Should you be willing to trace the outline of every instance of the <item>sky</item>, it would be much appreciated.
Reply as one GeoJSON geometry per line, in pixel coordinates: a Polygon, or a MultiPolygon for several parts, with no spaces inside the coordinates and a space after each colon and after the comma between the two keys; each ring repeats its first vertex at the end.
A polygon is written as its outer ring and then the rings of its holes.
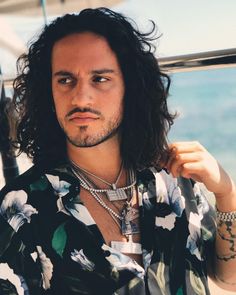
{"type": "Polygon", "coordinates": [[[236,48],[236,0],[129,0],[116,7],[117,10],[124,12],[133,17],[140,23],[143,28],[148,27],[148,20],[151,19],[155,21],[162,36],[159,41],[158,51],[160,56],[185,54],[197,52],[230,48],[236,48]]]}
{"type": "MultiPolygon", "coordinates": [[[[161,36],[156,44],[157,46],[157,56],[161,57],[172,56],[191,53],[231,48],[236,48],[236,0],[127,0],[112,8],[134,19],[142,30],[147,30],[150,26],[150,19],[154,20],[158,27],[161,36]]],[[[5,20],[9,25],[14,33],[25,43],[43,26],[43,20],[42,16],[32,18],[28,17],[11,16],[9,17],[4,16],[5,20]]],[[[0,51],[0,62],[4,72],[14,72],[15,68],[15,57],[11,54],[4,51],[0,51]]],[[[0,26],[0,38],[4,33],[0,26]]]]}

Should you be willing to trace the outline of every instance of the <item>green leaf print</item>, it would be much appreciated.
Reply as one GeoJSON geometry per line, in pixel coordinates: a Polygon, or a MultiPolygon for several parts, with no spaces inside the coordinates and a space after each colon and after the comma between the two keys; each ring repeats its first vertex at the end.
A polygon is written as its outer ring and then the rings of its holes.
{"type": "Polygon", "coordinates": [[[177,291],[176,295],[183,295],[183,290],[181,286],[177,291]]]}
{"type": "Polygon", "coordinates": [[[65,247],[67,239],[67,234],[65,228],[65,226],[66,222],[62,224],[55,230],[55,231],[53,235],[52,244],[53,249],[57,252],[56,253],[62,257],[63,257],[63,254],[65,247]]]}
{"type": "Polygon", "coordinates": [[[45,176],[41,176],[40,179],[30,185],[30,190],[33,191],[42,191],[46,190],[48,186],[48,182],[45,176]]]}

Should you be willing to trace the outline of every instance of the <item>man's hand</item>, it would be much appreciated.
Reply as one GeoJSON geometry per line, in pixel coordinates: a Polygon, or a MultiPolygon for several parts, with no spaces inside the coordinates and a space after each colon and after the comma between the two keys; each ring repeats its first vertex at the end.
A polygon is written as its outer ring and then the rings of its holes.
{"type": "Polygon", "coordinates": [[[198,142],[192,141],[194,142],[175,142],[170,145],[170,149],[171,153],[166,167],[172,174],[175,177],[181,176],[187,178],[191,178],[196,181],[201,182],[205,185],[208,190],[214,193],[217,199],[228,197],[232,197],[236,198],[235,186],[231,178],[210,153],[198,142]]]}

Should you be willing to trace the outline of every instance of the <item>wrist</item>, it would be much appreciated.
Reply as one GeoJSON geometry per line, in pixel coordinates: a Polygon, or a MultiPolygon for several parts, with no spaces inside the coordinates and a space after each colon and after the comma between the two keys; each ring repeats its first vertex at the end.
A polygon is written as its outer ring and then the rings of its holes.
{"type": "Polygon", "coordinates": [[[228,212],[219,211],[219,210],[216,205],[216,213],[217,221],[220,222],[236,222],[236,211],[232,211],[228,212]]]}
{"type": "Polygon", "coordinates": [[[231,184],[231,188],[229,191],[222,194],[222,193],[219,194],[215,193],[216,205],[217,209],[221,212],[229,212],[236,211],[236,188],[234,183],[232,181],[231,184]]]}

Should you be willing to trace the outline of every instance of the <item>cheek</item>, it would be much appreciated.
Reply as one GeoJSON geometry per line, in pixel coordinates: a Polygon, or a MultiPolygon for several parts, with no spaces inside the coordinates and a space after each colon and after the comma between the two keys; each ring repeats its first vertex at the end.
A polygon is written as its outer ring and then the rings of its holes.
{"type": "Polygon", "coordinates": [[[52,83],[52,94],[54,102],[55,108],[58,109],[63,109],[64,105],[66,102],[67,101],[64,96],[65,96],[59,88],[54,85],[54,83],[52,83]]]}
{"type": "Polygon", "coordinates": [[[124,105],[123,100],[119,100],[121,101],[117,101],[113,103],[112,108],[112,112],[110,113],[112,113],[114,118],[117,117],[115,118],[119,119],[117,118],[122,119],[124,110],[124,105]]]}
{"type": "Polygon", "coordinates": [[[61,100],[63,99],[54,98],[54,102],[56,114],[58,119],[59,120],[63,119],[63,121],[65,116],[68,112],[66,104],[65,106],[65,101],[61,100]]]}
{"type": "Polygon", "coordinates": [[[62,114],[67,111],[67,110],[69,106],[69,102],[68,97],[66,97],[60,90],[59,92],[56,88],[52,89],[52,93],[53,97],[54,105],[57,112],[57,114],[62,114]]]}
{"type": "Polygon", "coordinates": [[[123,114],[125,102],[124,104],[124,92],[122,92],[122,95],[119,102],[120,110],[122,114],[123,114]]]}

